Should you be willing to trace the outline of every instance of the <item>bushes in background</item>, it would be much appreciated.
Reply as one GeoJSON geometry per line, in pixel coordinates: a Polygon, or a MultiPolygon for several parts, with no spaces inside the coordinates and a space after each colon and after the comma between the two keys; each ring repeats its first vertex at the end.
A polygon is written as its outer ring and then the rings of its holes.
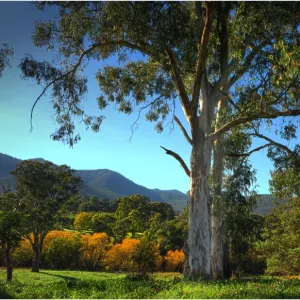
{"type": "Polygon", "coordinates": [[[171,272],[182,272],[183,268],[184,260],[184,254],[182,250],[174,250],[176,251],[169,250],[165,256],[164,258],[165,262],[165,270],[171,272]]]}
{"type": "MultiPolygon", "coordinates": [[[[184,256],[182,250],[168,251],[164,259],[160,254],[157,244],[145,238],[140,239],[132,239],[126,238],[120,243],[113,245],[111,239],[106,233],[82,234],[77,232],[65,231],[52,231],[45,237],[42,258],[42,267],[56,269],[71,269],[102,270],[136,272],[140,274],[162,270],[162,266],[165,265],[165,271],[182,271],[184,256]]],[[[30,267],[33,254],[29,240],[23,239],[20,246],[14,253],[14,259],[17,263],[17,266],[30,267]]]]}
{"type": "Polygon", "coordinates": [[[133,263],[132,258],[134,254],[136,247],[140,242],[139,240],[135,239],[131,239],[125,238],[122,242],[122,243],[114,245],[107,253],[107,256],[105,260],[105,264],[107,269],[112,271],[116,270],[120,270],[125,271],[132,270],[133,266],[133,263]]]}
{"type": "Polygon", "coordinates": [[[107,251],[111,246],[111,241],[106,233],[94,233],[93,235],[87,234],[82,236],[82,245],[80,257],[80,265],[85,269],[92,270],[96,270],[103,269],[104,265],[104,260],[106,256],[107,251]]]}
{"type": "Polygon", "coordinates": [[[82,239],[78,236],[74,236],[70,238],[63,237],[59,237],[52,239],[45,254],[45,260],[49,267],[55,269],[73,269],[77,267],[79,263],[80,251],[82,244],[82,239]]]}

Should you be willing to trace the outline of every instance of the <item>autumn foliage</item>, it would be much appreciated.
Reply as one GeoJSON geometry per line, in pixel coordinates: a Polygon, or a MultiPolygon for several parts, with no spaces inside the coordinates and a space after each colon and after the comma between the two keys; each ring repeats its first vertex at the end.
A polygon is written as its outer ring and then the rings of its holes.
{"type": "Polygon", "coordinates": [[[176,251],[169,250],[164,258],[165,260],[165,265],[166,271],[173,272],[182,272],[184,261],[184,254],[182,250],[174,250],[176,251]]]}
{"type": "Polygon", "coordinates": [[[111,243],[110,239],[106,233],[94,233],[93,235],[87,234],[82,236],[82,245],[80,259],[81,264],[84,269],[95,270],[103,268],[103,262],[106,255],[107,251],[110,247],[111,243]]]}
{"type": "Polygon", "coordinates": [[[137,246],[140,242],[139,240],[135,239],[131,239],[125,238],[122,242],[122,243],[114,245],[112,249],[110,249],[107,253],[107,258],[105,259],[105,263],[108,270],[131,270],[133,267],[133,263],[132,259],[135,252],[137,246]]]}
{"type": "MultiPolygon", "coordinates": [[[[82,234],[78,232],[66,231],[50,231],[47,235],[44,241],[42,260],[43,266],[47,268],[64,269],[106,270],[115,271],[122,271],[144,273],[156,271],[161,271],[164,260],[166,271],[181,271],[183,266],[184,256],[182,250],[168,251],[164,258],[160,256],[158,247],[156,244],[145,239],[132,239],[126,238],[120,243],[113,245],[112,240],[106,233],[82,234]]],[[[14,259],[18,262],[20,266],[30,266],[33,254],[29,240],[24,239],[14,253],[14,259]]]]}
{"type": "Polygon", "coordinates": [[[159,270],[162,263],[162,258],[159,254],[159,252],[156,245],[152,244],[149,244],[143,240],[131,239],[125,238],[122,243],[114,245],[114,247],[107,252],[107,256],[105,260],[105,265],[108,270],[116,270],[129,271],[146,272],[159,270]]]}
{"type": "Polygon", "coordinates": [[[75,233],[70,231],[64,231],[55,230],[51,231],[46,235],[43,246],[43,254],[45,254],[48,250],[50,243],[51,245],[52,240],[59,238],[70,239],[72,239],[79,235],[80,237],[80,234],[76,232],[75,233]]]}

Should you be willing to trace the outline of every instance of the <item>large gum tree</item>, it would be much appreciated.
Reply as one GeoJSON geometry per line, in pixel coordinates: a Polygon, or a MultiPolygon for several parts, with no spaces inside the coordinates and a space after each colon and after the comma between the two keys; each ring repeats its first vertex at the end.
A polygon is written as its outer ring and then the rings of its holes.
{"type": "MultiPolygon", "coordinates": [[[[102,67],[95,76],[100,88],[98,100],[100,110],[111,104],[115,104],[118,110],[127,114],[137,109],[139,114],[145,112],[147,120],[157,122],[156,128],[159,132],[163,130],[163,124],[171,119],[178,125],[192,150],[189,167],[175,151],[164,149],[179,162],[190,179],[189,231],[185,249],[185,277],[223,278],[223,230],[222,201],[216,201],[223,192],[224,163],[227,152],[225,145],[227,138],[237,131],[242,131],[244,140],[250,144],[254,136],[268,141],[263,147],[284,147],[260,133],[261,124],[266,120],[270,126],[274,118],[289,119],[300,115],[299,92],[299,55],[297,35],[299,30],[299,5],[295,2],[282,3],[278,2],[51,2],[36,4],[41,10],[56,9],[59,17],[45,22],[37,21],[33,40],[37,47],[47,47],[61,54],[62,60],[56,64],[36,61],[32,56],[25,57],[20,65],[24,78],[33,78],[43,88],[32,109],[48,90],[52,90],[52,101],[59,127],[52,135],[53,140],[63,140],[72,146],[81,139],[76,133],[74,120],[76,116],[94,131],[98,131],[104,116],[88,116],[80,105],[87,92],[87,79],[83,75],[84,67],[89,63],[95,63],[117,56],[119,65],[102,67]],[[179,102],[188,125],[184,124],[174,109],[179,102]]],[[[257,149],[253,149],[245,153],[229,153],[238,157],[247,157],[257,149]]]]}

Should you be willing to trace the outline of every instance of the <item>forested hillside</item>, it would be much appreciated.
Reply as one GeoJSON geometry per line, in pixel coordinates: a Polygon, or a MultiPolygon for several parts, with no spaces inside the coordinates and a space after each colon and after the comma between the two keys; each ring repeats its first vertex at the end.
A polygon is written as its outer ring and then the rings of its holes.
{"type": "MultiPolygon", "coordinates": [[[[182,211],[186,205],[188,200],[187,195],[177,190],[171,190],[149,189],[133,182],[117,172],[106,169],[101,169],[97,170],[77,170],[75,174],[81,177],[82,180],[81,191],[84,196],[96,196],[100,199],[106,198],[112,200],[116,198],[138,194],[148,197],[152,201],[165,202],[173,206],[175,211],[182,211]]],[[[13,177],[10,173],[21,160],[5,154],[0,154],[0,185],[6,185],[11,184],[12,188],[15,185],[15,181],[13,177]]],[[[269,194],[261,194],[257,205],[254,209],[254,213],[265,215],[271,212],[274,206],[273,197],[269,194]]],[[[277,199],[275,202],[279,204],[285,203],[283,200],[277,199]]],[[[42,157],[33,160],[43,161],[42,157]]]]}
{"type": "MultiPolygon", "coordinates": [[[[112,200],[119,197],[128,196],[135,194],[139,194],[147,197],[152,201],[165,202],[171,204],[176,211],[182,211],[186,205],[188,200],[187,195],[177,190],[169,190],[149,189],[133,182],[117,172],[106,169],[100,169],[96,170],[77,170],[75,174],[81,177],[82,180],[81,191],[84,196],[96,196],[101,199],[106,198],[112,200]]],[[[0,184],[6,185],[10,183],[13,188],[16,182],[10,172],[14,170],[16,166],[22,160],[0,153],[0,184]]],[[[41,157],[33,160],[44,161],[41,157]]]]}

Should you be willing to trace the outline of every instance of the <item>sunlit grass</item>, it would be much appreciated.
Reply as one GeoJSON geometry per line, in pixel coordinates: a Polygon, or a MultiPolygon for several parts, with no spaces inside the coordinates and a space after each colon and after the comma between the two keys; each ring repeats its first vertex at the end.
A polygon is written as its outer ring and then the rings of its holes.
{"type": "Polygon", "coordinates": [[[290,279],[286,277],[283,278],[261,277],[238,280],[210,281],[187,281],[178,273],[155,273],[151,280],[146,281],[130,280],[126,278],[126,274],[122,273],[95,272],[77,271],[65,271],[43,270],[39,273],[33,273],[28,269],[20,269],[14,270],[13,278],[13,282],[9,283],[5,283],[5,271],[2,269],[0,273],[0,298],[82,298],[138,298],[142,299],[147,298],[158,298],[162,299],[169,298],[236,298],[234,299],[249,298],[255,299],[264,298],[299,298],[300,292],[300,279],[294,278],[290,279]]]}

